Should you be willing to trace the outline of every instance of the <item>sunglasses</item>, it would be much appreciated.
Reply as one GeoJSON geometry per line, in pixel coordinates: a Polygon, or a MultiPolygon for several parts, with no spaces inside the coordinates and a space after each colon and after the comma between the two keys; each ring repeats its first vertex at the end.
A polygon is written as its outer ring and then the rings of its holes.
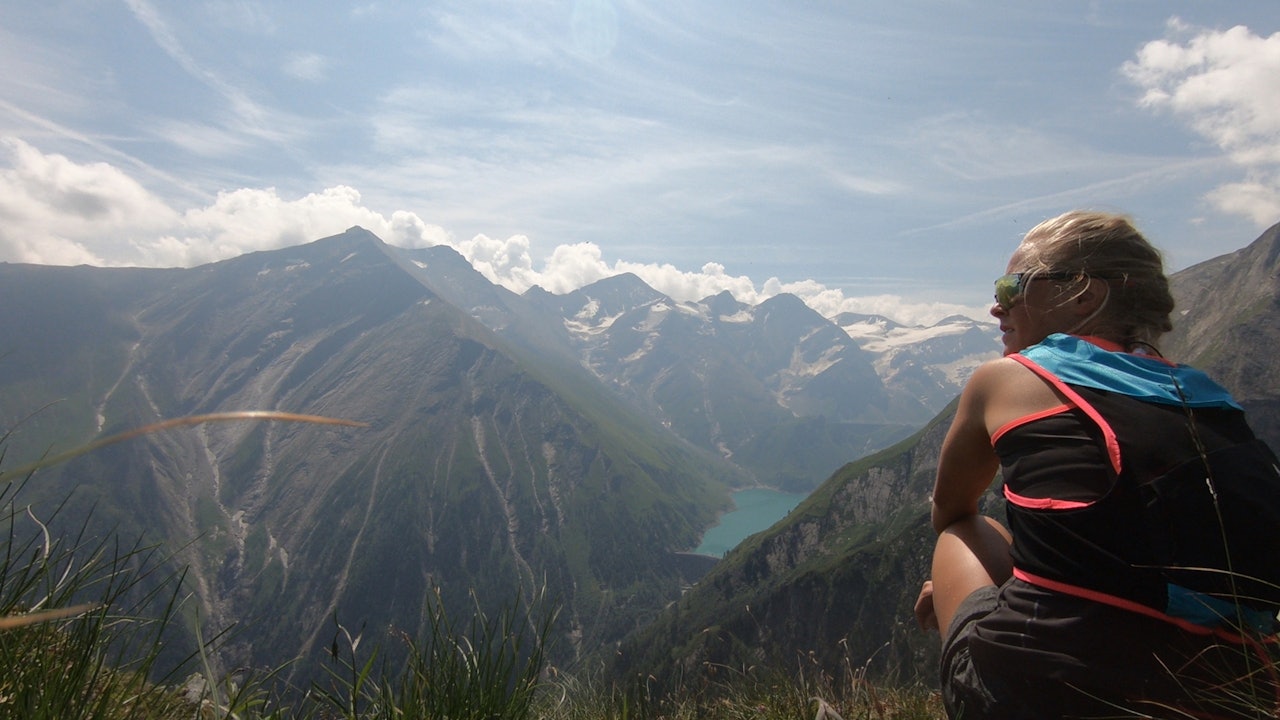
{"type": "Polygon", "coordinates": [[[1007,274],[995,280],[995,300],[1002,310],[1007,311],[1012,308],[1017,298],[1023,294],[1027,282],[1038,280],[1065,280],[1074,279],[1080,276],[1080,272],[1046,272],[1033,274],[1025,272],[1007,274]]]}

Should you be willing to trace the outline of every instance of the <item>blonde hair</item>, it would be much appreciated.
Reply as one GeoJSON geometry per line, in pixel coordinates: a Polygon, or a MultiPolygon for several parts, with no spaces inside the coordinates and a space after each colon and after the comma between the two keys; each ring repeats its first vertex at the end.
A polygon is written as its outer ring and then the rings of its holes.
{"type": "Polygon", "coordinates": [[[1170,318],[1174,305],[1160,252],[1139,232],[1127,216],[1102,212],[1075,210],[1042,222],[1027,233],[1022,242],[1023,256],[1032,263],[1031,272],[1079,273],[1075,282],[1078,294],[1084,292],[1090,278],[1107,281],[1107,297],[1090,324],[1088,332],[1117,341],[1129,348],[1138,345],[1154,345],[1161,335],[1173,329],[1170,318]]]}

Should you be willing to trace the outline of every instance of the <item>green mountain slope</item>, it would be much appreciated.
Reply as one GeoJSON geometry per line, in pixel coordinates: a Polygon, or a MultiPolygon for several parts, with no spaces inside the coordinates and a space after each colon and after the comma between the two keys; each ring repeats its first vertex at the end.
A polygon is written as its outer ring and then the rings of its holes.
{"type": "Polygon", "coordinates": [[[741,667],[765,665],[791,671],[812,663],[832,669],[851,662],[855,667],[869,666],[872,673],[912,679],[925,658],[937,656],[927,637],[907,622],[921,579],[927,576],[932,533],[928,525],[928,499],[936,469],[937,452],[954,408],[950,407],[912,438],[840,469],[777,525],[745,541],[651,625],[626,640],[616,658],[613,671],[622,676],[647,673],[664,680],[686,679],[716,666],[741,667]]]}

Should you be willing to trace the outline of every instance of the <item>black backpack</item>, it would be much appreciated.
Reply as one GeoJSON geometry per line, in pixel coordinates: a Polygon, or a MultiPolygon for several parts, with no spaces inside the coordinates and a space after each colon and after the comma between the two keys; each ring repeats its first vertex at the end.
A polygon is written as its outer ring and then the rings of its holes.
{"type": "Polygon", "coordinates": [[[1268,614],[1274,631],[1276,610],[1280,608],[1280,461],[1265,443],[1257,439],[1202,454],[1139,486],[1144,501],[1150,538],[1163,574],[1171,584],[1268,614]]]}

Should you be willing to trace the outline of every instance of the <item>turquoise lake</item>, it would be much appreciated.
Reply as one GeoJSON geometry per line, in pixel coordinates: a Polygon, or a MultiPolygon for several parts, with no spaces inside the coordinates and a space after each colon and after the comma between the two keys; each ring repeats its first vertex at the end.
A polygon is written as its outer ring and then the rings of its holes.
{"type": "Polygon", "coordinates": [[[735,509],[722,515],[718,524],[706,531],[700,545],[695,549],[696,553],[720,557],[749,536],[766,529],[782,518],[805,498],[805,494],[786,493],[767,489],[749,489],[732,493],[735,509]]]}

